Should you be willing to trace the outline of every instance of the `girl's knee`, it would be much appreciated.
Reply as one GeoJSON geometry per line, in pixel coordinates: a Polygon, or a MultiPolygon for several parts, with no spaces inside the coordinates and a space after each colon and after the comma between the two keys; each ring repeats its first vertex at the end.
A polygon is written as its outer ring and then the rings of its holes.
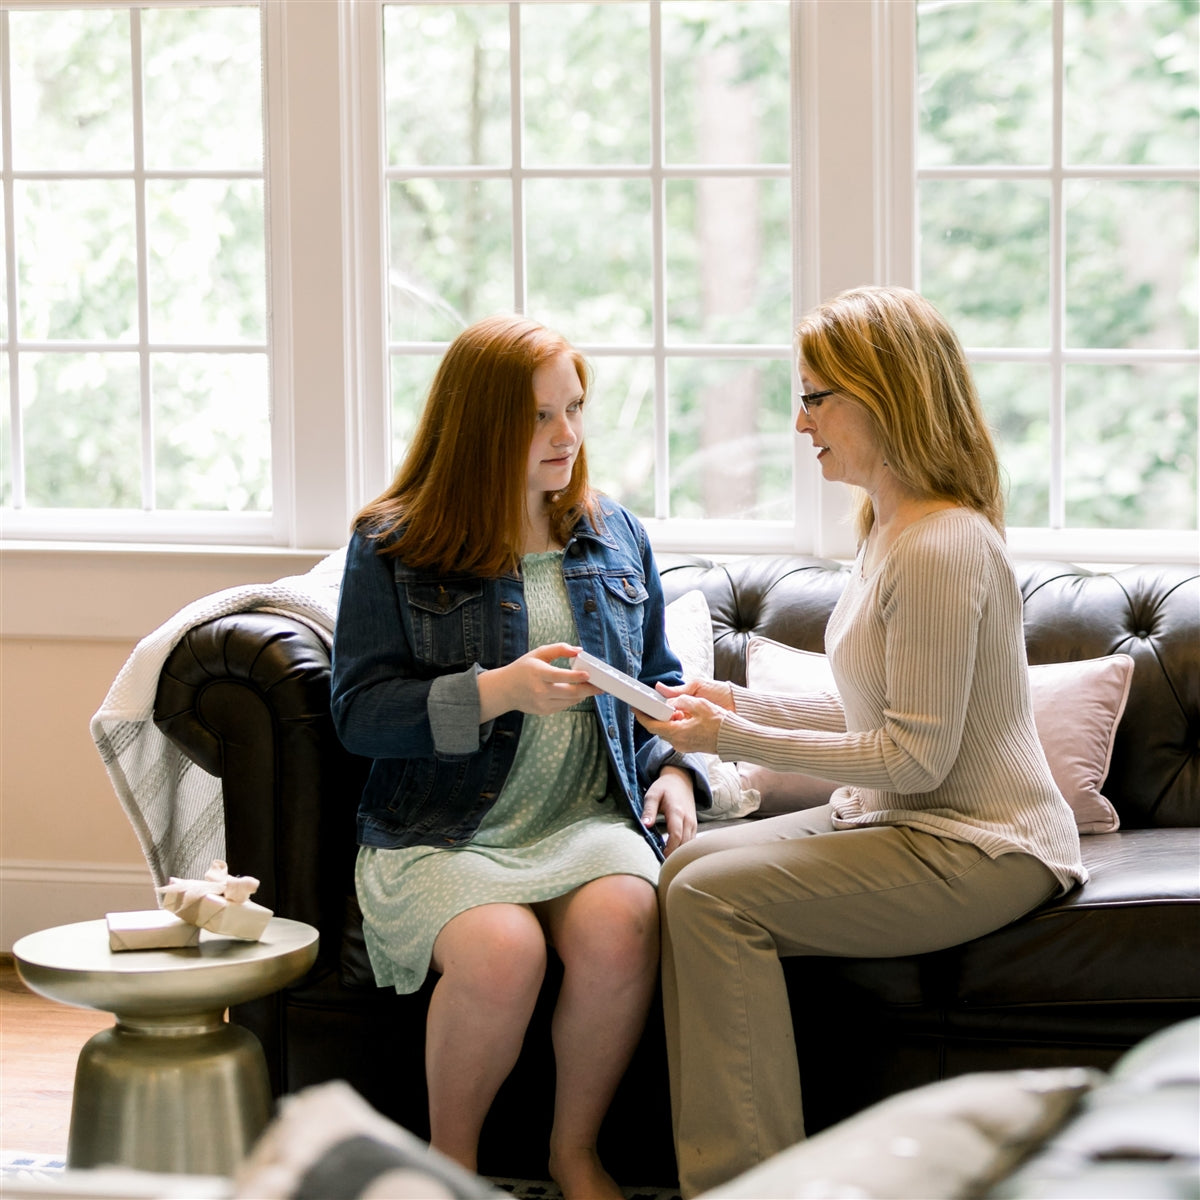
{"type": "Polygon", "coordinates": [[[471,989],[495,1002],[503,1003],[507,999],[521,999],[537,992],[545,976],[547,953],[545,935],[540,925],[528,910],[497,906],[497,911],[484,915],[478,912],[468,928],[462,929],[448,948],[441,966],[442,974],[460,987],[471,989]]]}
{"type": "Polygon", "coordinates": [[[602,904],[591,906],[586,916],[563,924],[556,938],[555,947],[567,969],[586,967],[589,973],[625,977],[652,969],[657,964],[659,949],[657,895],[651,887],[642,885],[643,881],[627,876],[624,886],[612,886],[606,890],[602,904]]]}

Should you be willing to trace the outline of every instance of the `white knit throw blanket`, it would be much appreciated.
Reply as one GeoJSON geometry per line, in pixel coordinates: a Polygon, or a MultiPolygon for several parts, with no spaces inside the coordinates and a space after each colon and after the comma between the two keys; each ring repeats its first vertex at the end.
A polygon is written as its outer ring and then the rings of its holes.
{"type": "Polygon", "coordinates": [[[134,828],[156,886],[166,885],[170,876],[200,879],[215,859],[226,859],[221,781],[192,762],[159,731],[153,720],[153,707],[161,669],[173,648],[191,628],[223,614],[247,611],[275,612],[304,621],[331,646],[345,555],[345,547],[321,561],[308,572],[269,583],[232,587],[192,602],[139,642],[118,674],[90,724],[91,733],[121,803],[134,828]]]}

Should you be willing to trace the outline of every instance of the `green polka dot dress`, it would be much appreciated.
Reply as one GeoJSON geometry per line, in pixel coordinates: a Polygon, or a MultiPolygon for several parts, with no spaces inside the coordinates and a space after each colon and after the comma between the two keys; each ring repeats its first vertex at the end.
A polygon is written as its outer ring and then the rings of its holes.
{"type": "MultiPolygon", "coordinates": [[[[554,898],[605,875],[630,874],[657,884],[659,861],[626,809],[609,791],[607,758],[591,697],[566,711],[548,716],[526,714],[513,766],[500,793],[469,845],[455,847],[360,848],[356,865],[356,888],[364,920],[365,940],[377,983],[405,994],[418,990],[428,973],[434,941],[446,922],[467,909],[486,903],[529,903],[554,898]]],[[[561,550],[523,558],[530,647],[556,642],[579,643],[562,573],[561,550]]]]}

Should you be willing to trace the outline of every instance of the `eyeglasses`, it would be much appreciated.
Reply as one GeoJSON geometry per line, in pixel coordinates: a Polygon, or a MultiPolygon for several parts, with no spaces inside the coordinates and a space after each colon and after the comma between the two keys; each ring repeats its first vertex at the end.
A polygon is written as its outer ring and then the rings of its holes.
{"type": "Polygon", "coordinates": [[[811,415],[811,410],[819,407],[825,398],[835,394],[835,389],[828,389],[800,395],[798,397],[800,408],[807,415],[811,415]]]}

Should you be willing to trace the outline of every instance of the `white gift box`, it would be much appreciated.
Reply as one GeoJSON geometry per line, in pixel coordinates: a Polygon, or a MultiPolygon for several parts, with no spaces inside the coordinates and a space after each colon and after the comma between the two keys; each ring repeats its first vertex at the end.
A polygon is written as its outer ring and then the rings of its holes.
{"type": "Polygon", "coordinates": [[[202,880],[171,877],[168,884],[156,888],[164,909],[196,927],[218,935],[249,941],[259,941],[274,912],[249,900],[249,896],[259,887],[259,880],[251,876],[230,876],[224,860],[214,859],[212,866],[202,880]]]}
{"type": "Polygon", "coordinates": [[[202,904],[202,919],[199,926],[211,933],[251,941],[258,941],[273,915],[273,910],[248,900],[237,903],[227,902],[221,897],[208,896],[202,904]]]}
{"type": "Polygon", "coordinates": [[[187,947],[197,946],[199,939],[199,929],[165,909],[106,913],[110,950],[117,951],[187,947]]]}

